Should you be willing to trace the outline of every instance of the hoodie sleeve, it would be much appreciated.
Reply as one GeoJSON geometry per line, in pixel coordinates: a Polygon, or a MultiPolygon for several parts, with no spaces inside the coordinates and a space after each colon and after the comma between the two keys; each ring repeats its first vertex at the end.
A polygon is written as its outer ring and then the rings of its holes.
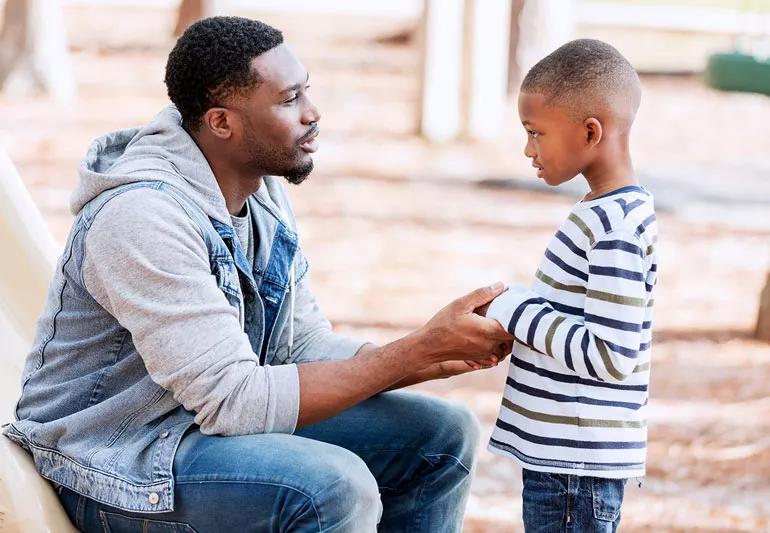
{"type": "Polygon", "coordinates": [[[232,435],[294,431],[299,411],[299,381],[296,365],[261,366],[240,326],[238,310],[230,305],[211,274],[207,248],[199,230],[170,195],[149,188],[124,193],[107,203],[96,216],[85,239],[83,282],[90,294],[128,330],[151,378],[161,386],[169,390],[184,407],[195,412],[195,420],[206,434],[232,435]]]}

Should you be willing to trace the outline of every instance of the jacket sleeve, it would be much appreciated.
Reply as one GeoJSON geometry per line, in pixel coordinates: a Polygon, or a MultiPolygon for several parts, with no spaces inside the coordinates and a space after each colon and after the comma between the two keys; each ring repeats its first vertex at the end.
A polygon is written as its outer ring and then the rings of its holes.
{"type": "Polygon", "coordinates": [[[187,409],[195,412],[195,419],[203,433],[229,435],[294,431],[299,407],[299,383],[296,365],[262,366],[240,326],[238,310],[229,304],[211,272],[207,248],[200,231],[171,196],[161,191],[139,189],[124,193],[107,203],[96,216],[85,239],[83,282],[89,293],[127,329],[151,379],[167,390],[187,409]]]}

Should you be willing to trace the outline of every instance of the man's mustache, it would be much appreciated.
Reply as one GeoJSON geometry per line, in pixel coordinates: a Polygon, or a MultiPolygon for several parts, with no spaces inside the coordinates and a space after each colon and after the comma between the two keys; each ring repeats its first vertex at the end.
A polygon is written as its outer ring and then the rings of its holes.
{"type": "Polygon", "coordinates": [[[319,129],[318,125],[313,125],[307,133],[297,141],[297,144],[302,144],[313,137],[318,133],[319,129]]]}

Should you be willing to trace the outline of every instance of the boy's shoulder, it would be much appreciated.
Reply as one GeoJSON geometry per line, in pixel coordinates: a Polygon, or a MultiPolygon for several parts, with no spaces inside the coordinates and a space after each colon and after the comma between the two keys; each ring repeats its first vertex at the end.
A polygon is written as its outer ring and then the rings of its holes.
{"type": "Polygon", "coordinates": [[[656,239],[657,228],[653,196],[645,189],[638,187],[633,187],[602,197],[590,201],[577,203],[569,218],[576,224],[585,224],[591,247],[597,242],[620,234],[639,239],[644,243],[650,243],[656,239]]]}

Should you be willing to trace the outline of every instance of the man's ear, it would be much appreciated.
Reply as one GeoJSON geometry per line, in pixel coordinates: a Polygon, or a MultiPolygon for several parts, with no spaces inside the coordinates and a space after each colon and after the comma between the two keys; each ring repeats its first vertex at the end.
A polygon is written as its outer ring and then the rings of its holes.
{"type": "Polygon", "coordinates": [[[600,143],[603,135],[603,129],[601,124],[598,119],[591,117],[584,120],[583,124],[584,128],[585,141],[587,146],[594,147],[600,143]]]}
{"type": "Polygon", "coordinates": [[[231,137],[233,133],[233,128],[234,114],[230,112],[227,108],[219,107],[212,107],[206,111],[203,117],[203,121],[202,128],[208,129],[214,136],[224,140],[231,137]]]}

